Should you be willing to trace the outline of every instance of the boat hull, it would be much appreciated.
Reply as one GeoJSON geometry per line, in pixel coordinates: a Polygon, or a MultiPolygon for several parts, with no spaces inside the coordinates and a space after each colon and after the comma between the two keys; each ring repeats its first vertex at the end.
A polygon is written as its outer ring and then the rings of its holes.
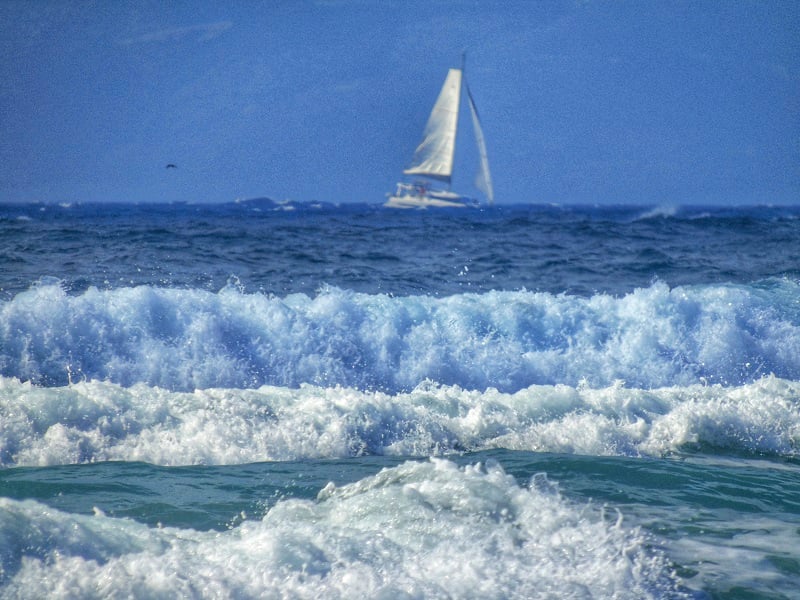
{"type": "Polygon", "coordinates": [[[392,208],[414,208],[418,209],[433,208],[474,208],[480,205],[474,198],[465,197],[451,191],[439,190],[433,190],[422,184],[409,184],[399,183],[397,193],[389,195],[384,207],[392,208]]]}
{"type": "Polygon", "coordinates": [[[459,199],[461,200],[435,198],[424,196],[390,196],[383,206],[389,208],[414,209],[439,208],[474,208],[479,205],[473,200],[468,198],[459,199]]]}

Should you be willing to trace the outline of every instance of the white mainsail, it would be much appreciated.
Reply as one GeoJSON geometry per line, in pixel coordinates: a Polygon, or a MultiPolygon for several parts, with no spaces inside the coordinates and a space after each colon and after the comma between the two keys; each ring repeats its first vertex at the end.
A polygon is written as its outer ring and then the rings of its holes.
{"type": "Polygon", "coordinates": [[[449,183],[451,179],[459,108],[462,72],[458,69],[450,69],[427,123],[423,134],[423,138],[416,150],[410,167],[403,172],[408,175],[419,175],[444,181],[449,183]]]}
{"type": "Polygon", "coordinates": [[[480,158],[480,168],[476,177],[476,185],[486,196],[490,205],[494,202],[493,190],[491,176],[489,168],[488,157],[485,140],[477,110],[470,90],[468,85],[466,85],[467,93],[475,136],[480,158]]]}

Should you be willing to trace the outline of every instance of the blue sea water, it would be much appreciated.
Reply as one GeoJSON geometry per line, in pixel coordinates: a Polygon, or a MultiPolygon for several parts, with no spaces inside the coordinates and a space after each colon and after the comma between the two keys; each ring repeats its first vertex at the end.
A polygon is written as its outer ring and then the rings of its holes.
{"type": "Polygon", "coordinates": [[[216,205],[0,205],[0,597],[405,598],[795,598],[800,588],[800,209],[796,207],[592,207],[520,206],[468,211],[395,211],[374,206],[277,203],[265,200],[216,205]]]}

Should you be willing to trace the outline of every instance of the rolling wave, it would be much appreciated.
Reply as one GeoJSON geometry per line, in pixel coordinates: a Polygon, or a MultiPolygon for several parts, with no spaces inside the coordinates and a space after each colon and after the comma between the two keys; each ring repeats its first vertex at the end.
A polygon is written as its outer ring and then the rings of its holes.
{"type": "Polygon", "coordinates": [[[38,598],[58,596],[203,597],[381,597],[437,597],[524,598],[577,597],[651,598],[687,597],[667,559],[640,530],[623,526],[622,514],[608,515],[591,507],[577,506],[563,499],[544,476],[535,477],[529,486],[520,486],[496,464],[457,467],[453,462],[434,459],[428,462],[406,463],[337,489],[332,483],[321,490],[316,501],[295,499],[279,500],[260,521],[247,521],[225,532],[150,527],[128,519],[114,519],[96,511],[95,516],[65,514],[36,502],[0,499],[0,534],[7,550],[0,555],[0,583],[10,598],[38,598]]]}
{"type": "Polygon", "coordinates": [[[796,457],[800,448],[800,383],[767,376],[754,383],[738,387],[696,385],[645,390],[625,388],[621,383],[605,388],[558,386],[533,386],[513,393],[468,391],[459,387],[422,384],[411,392],[394,395],[338,387],[326,388],[304,385],[297,389],[266,386],[255,390],[221,389],[175,392],[139,384],[127,388],[107,382],[84,382],[57,388],[44,388],[0,377],[0,466],[42,466],[113,460],[140,461],[166,466],[196,464],[239,464],[266,461],[338,458],[367,455],[426,456],[496,448],[603,456],[661,456],[692,451],[796,457]]]}
{"type": "Polygon", "coordinates": [[[589,298],[522,291],[455,295],[444,298],[357,293],[329,287],[313,297],[298,293],[281,298],[262,294],[247,294],[229,286],[218,292],[145,286],[101,291],[93,287],[74,297],[52,282],[36,286],[0,305],[0,374],[44,386],[62,386],[74,380],[104,380],[127,386],[142,383],[176,391],[215,387],[254,388],[263,385],[297,387],[304,383],[396,392],[412,390],[425,379],[470,389],[494,388],[509,393],[535,385],[587,383],[598,388],[622,380],[632,387],[647,388],[700,383],[745,384],[770,373],[785,379],[800,379],[800,283],[783,278],[756,285],[718,285],[670,287],[660,282],[619,297],[599,293],[589,298]]]}

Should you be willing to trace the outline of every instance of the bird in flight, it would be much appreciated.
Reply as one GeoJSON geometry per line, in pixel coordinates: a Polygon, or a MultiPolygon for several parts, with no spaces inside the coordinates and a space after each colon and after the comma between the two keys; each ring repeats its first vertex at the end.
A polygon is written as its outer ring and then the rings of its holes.
{"type": "Polygon", "coordinates": [[[177,167],[178,166],[172,163],[170,163],[166,165],[166,169],[176,169],[177,167]]]}

